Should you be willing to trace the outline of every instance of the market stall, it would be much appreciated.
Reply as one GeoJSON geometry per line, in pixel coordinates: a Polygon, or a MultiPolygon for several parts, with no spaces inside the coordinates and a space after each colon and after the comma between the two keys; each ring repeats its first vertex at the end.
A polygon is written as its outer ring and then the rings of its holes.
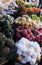
{"type": "Polygon", "coordinates": [[[26,2],[22,0],[16,0],[15,2],[12,0],[4,0],[0,1],[1,2],[0,6],[1,4],[0,9],[0,65],[2,65],[10,61],[11,59],[13,64],[11,65],[13,65],[17,62],[23,65],[29,64],[27,65],[34,65],[39,64],[37,65],[42,65],[42,61],[41,63],[42,59],[42,15],[38,16],[37,14],[42,11],[41,10],[40,8],[37,8],[37,6],[33,4],[33,5],[28,2],[26,2]]]}

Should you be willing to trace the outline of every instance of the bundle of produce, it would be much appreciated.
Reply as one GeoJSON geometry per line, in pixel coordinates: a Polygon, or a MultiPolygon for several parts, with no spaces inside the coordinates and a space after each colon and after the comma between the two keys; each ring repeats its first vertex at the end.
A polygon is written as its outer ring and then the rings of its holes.
{"type": "Polygon", "coordinates": [[[19,41],[15,43],[15,45],[17,48],[17,52],[16,52],[18,55],[17,59],[20,63],[24,64],[28,63],[30,65],[34,65],[40,61],[41,57],[41,49],[38,43],[36,42],[30,41],[27,39],[23,37],[19,40],[19,41]]]}
{"type": "Polygon", "coordinates": [[[23,0],[16,0],[16,2],[19,6],[19,4],[23,4],[24,6],[28,8],[29,7],[36,7],[36,5],[33,5],[28,2],[27,2],[23,0]]]}
{"type": "Polygon", "coordinates": [[[24,37],[30,40],[34,40],[35,38],[35,37],[32,32],[34,29],[32,28],[27,27],[29,26],[17,26],[19,27],[15,28],[15,32],[16,42],[18,40],[22,37],[24,37]]]}
{"type": "Polygon", "coordinates": [[[0,16],[0,63],[6,61],[6,60],[10,60],[16,57],[17,56],[16,51],[17,49],[14,44],[14,41],[12,40],[14,35],[14,30],[13,32],[12,26],[14,22],[14,18],[9,15],[8,15],[1,13],[0,16]]]}
{"type": "Polygon", "coordinates": [[[15,19],[15,23],[18,25],[24,25],[32,27],[30,26],[35,27],[37,26],[35,25],[41,26],[42,28],[42,23],[39,21],[41,21],[39,17],[36,15],[32,14],[31,17],[27,15],[22,15],[22,17],[19,17],[15,19]]]}
{"type": "Polygon", "coordinates": [[[6,37],[11,38],[13,38],[13,32],[14,34],[12,27],[13,21],[14,23],[14,18],[9,15],[4,14],[0,14],[0,32],[4,33],[6,36],[6,37]]]}
{"type": "Polygon", "coordinates": [[[27,15],[22,15],[22,17],[19,17],[15,19],[15,23],[18,25],[24,25],[29,26],[33,26],[33,23],[35,23],[33,19],[32,21],[32,18],[27,15]]]}
{"type": "Polygon", "coordinates": [[[32,7],[36,7],[36,5],[30,4],[26,4],[25,7],[28,8],[32,7]]]}
{"type": "Polygon", "coordinates": [[[19,25],[27,25],[27,27],[29,23],[28,22],[25,17],[17,17],[19,18],[15,19],[15,23],[19,25]]]}
{"type": "Polygon", "coordinates": [[[10,14],[12,15],[13,14],[17,12],[18,4],[17,6],[16,2],[10,0],[10,2],[4,2],[8,0],[2,0],[0,3],[0,8],[1,8],[3,13],[10,14]]]}
{"type": "Polygon", "coordinates": [[[21,4],[25,6],[26,5],[30,3],[23,1],[25,0],[16,0],[16,2],[18,5],[21,4]]]}
{"type": "Polygon", "coordinates": [[[18,4],[17,6],[16,2],[12,2],[8,4],[9,11],[10,10],[15,10],[13,9],[18,8],[18,4]]]}
{"type": "MultiPolygon", "coordinates": [[[[27,15],[23,15],[22,17],[17,17],[19,18],[15,19],[15,25],[16,23],[15,28],[15,34],[16,40],[15,38],[16,41],[20,39],[22,37],[24,37],[30,40],[33,40],[34,42],[34,40],[38,42],[36,39],[37,35],[38,35],[42,34],[42,22],[40,22],[40,18],[36,15],[32,14],[31,17],[27,15]]],[[[42,46],[42,41],[40,43],[39,41],[41,48],[42,46]]]]}
{"type": "MultiPolygon", "coordinates": [[[[15,49],[16,49],[16,47],[14,47],[14,41],[12,39],[9,39],[3,33],[0,33],[0,63],[6,60],[8,60],[8,59],[12,58],[12,55],[11,54],[15,54],[15,49]],[[14,50],[14,51],[13,50],[14,50]],[[11,56],[10,56],[11,55],[11,56]]],[[[14,56],[13,57],[14,57],[14,56]]]]}
{"type": "Polygon", "coordinates": [[[25,8],[25,9],[27,12],[36,13],[40,12],[40,9],[35,7],[31,7],[29,8],[25,8]]]}
{"type": "Polygon", "coordinates": [[[6,8],[2,11],[7,14],[11,14],[11,15],[17,12],[18,5],[14,2],[10,2],[9,4],[5,4],[5,6],[6,8]]]}
{"type": "Polygon", "coordinates": [[[40,12],[40,8],[33,7],[35,13],[36,11],[36,13],[40,12]]]}
{"type": "Polygon", "coordinates": [[[39,23],[40,22],[40,18],[36,15],[32,14],[31,16],[32,20],[34,20],[39,23]]]}
{"type": "Polygon", "coordinates": [[[24,11],[24,14],[29,14],[27,15],[35,14],[40,12],[40,9],[36,7],[32,7],[26,8],[23,4],[19,4],[19,6],[18,11],[19,9],[18,14],[21,15],[19,14],[24,15],[22,14],[24,11]],[[20,5],[21,5],[21,6],[20,7],[20,5]]]}
{"type": "MultiPolygon", "coordinates": [[[[20,11],[18,12],[20,14],[23,15],[23,14],[21,14],[23,12],[23,9],[24,9],[25,12],[28,13],[29,15],[33,13],[37,12],[38,9],[38,12],[40,11],[40,9],[35,7],[36,6],[22,0],[16,0],[16,2],[18,5],[19,6],[19,9],[20,11]],[[23,6],[25,7],[22,9],[23,6]],[[20,7],[20,4],[22,7],[20,7]],[[21,8],[21,9],[20,9],[21,8]],[[20,13],[19,12],[20,12],[20,13]],[[29,13],[28,13],[29,12],[29,13]]],[[[25,13],[24,14],[25,14],[25,13]]]]}

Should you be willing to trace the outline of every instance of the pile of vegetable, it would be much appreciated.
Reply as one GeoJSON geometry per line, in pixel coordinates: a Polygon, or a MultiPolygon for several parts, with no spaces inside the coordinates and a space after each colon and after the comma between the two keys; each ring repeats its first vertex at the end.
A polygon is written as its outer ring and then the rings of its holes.
{"type": "Polygon", "coordinates": [[[6,60],[6,59],[10,59],[12,57],[7,57],[10,56],[11,52],[13,55],[12,49],[14,46],[14,41],[12,39],[8,39],[4,34],[0,32],[0,63],[6,60]]]}
{"type": "Polygon", "coordinates": [[[16,0],[16,2],[18,5],[21,4],[25,6],[26,5],[30,3],[23,1],[25,0],[16,0]]]}
{"type": "Polygon", "coordinates": [[[13,9],[18,8],[18,4],[17,6],[16,2],[12,2],[8,4],[9,11],[10,10],[15,10],[13,9]]]}
{"type": "Polygon", "coordinates": [[[14,18],[9,15],[4,14],[0,14],[0,33],[1,31],[4,35],[5,33],[5,36],[9,38],[13,38],[13,33],[14,35],[13,30],[11,25],[12,25],[14,21],[14,18]]]}
{"type": "Polygon", "coordinates": [[[40,18],[36,15],[32,14],[31,18],[34,20],[37,20],[35,21],[40,22],[40,18]]]}
{"type": "Polygon", "coordinates": [[[32,27],[36,25],[34,24],[39,25],[41,25],[42,28],[42,25],[40,21],[42,21],[39,19],[41,18],[36,15],[32,14],[31,17],[27,15],[23,15],[22,17],[19,17],[15,19],[15,23],[19,25],[23,25],[30,26],[31,27],[32,25],[32,27]]]}
{"type": "Polygon", "coordinates": [[[28,7],[30,8],[26,8],[24,9],[28,12],[36,13],[40,12],[40,9],[36,7],[28,7]]]}
{"type": "Polygon", "coordinates": [[[14,18],[9,15],[4,14],[0,14],[0,63],[4,61],[9,59],[9,60],[13,58],[14,58],[14,54],[16,54],[16,47],[14,45],[14,39],[13,41],[14,32],[12,28],[12,24],[14,23],[14,18]]]}
{"type": "Polygon", "coordinates": [[[17,17],[19,18],[15,19],[15,23],[14,21],[15,25],[16,28],[15,29],[15,34],[16,40],[15,38],[16,41],[22,38],[23,37],[28,38],[26,39],[31,40],[35,41],[33,40],[37,41],[40,45],[42,48],[42,22],[40,22],[41,20],[39,19],[41,18],[36,15],[32,14],[31,17],[27,15],[23,15],[22,17],[17,17]],[[37,39],[38,40],[36,40],[36,39],[37,39]],[[38,42],[38,41],[39,41],[40,42],[38,42]]]}
{"type": "Polygon", "coordinates": [[[33,14],[30,16],[24,14],[27,14],[27,12],[31,12],[35,13],[36,11],[36,13],[40,12],[40,9],[35,7],[33,6],[35,5],[30,5],[29,3],[25,2],[22,0],[17,0],[16,3],[12,2],[7,5],[8,9],[5,9],[1,12],[4,12],[0,14],[0,62],[5,61],[3,60],[9,59],[10,60],[15,58],[17,60],[21,63],[25,64],[28,63],[31,65],[33,65],[39,62],[41,58],[41,48],[39,47],[42,47],[42,21],[41,23],[42,19],[42,16],[38,17],[38,16],[33,14]],[[18,14],[16,15],[23,15],[18,17],[14,20],[14,18],[13,17],[7,14],[4,13],[9,12],[11,12],[9,13],[14,12],[14,9],[19,10],[17,12],[18,14]]]}
{"type": "MultiPolygon", "coordinates": [[[[22,0],[16,0],[16,2],[18,4],[18,7],[19,7],[20,11],[17,13],[22,15],[21,13],[23,13],[23,9],[26,13],[28,13],[28,14],[31,13],[32,14],[32,13],[37,13],[40,12],[40,8],[37,8],[36,5],[33,5],[29,3],[22,0]],[[24,8],[22,9],[23,6],[24,8]],[[20,6],[20,5],[22,5],[20,6]],[[30,12],[28,13],[28,12],[30,12]],[[21,9],[20,9],[21,8],[21,9]],[[19,12],[20,12],[20,13],[19,12]]],[[[26,14],[24,13],[24,14],[26,14]]]]}
{"type": "Polygon", "coordinates": [[[27,4],[24,6],[28,8],[32,7],[36,7],[36,5],[28,4],[27,4]]]}
{"type": "Polygon", "coordinates": [[[41,53],[40,55],[41,51],[39,44],[36,42],[30,41],[27,39],[23,37],[19,40],[19,41],[15,43],[15,44],[17,48],[17,52],[16,52],[18,55],[17,60],[24,64],[28,63],[26,62],[31,63],[28,65],[32,65],[36,64],[37,61],[40,61],[41,57],[41,53]]]}

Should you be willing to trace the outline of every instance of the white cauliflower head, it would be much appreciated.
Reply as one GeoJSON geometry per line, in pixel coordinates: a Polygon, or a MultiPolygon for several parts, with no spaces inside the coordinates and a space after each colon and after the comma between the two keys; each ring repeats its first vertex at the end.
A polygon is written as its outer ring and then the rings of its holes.
{"type": "Polygon", "coordinates": [[[41,53],[40,55],[41,51],[41,49],[38,43],[36,42],[30,41],[27,39],[23,37],[24,38],[22,38],[17,42],[15,44],[17,48],[17,54],[22,57],[20,60],[18,59],[20,62],[24,64],[28,62],[32,65],[33,65],[37,62],[35,61],[39,61],[41,57],[41,53]]]}

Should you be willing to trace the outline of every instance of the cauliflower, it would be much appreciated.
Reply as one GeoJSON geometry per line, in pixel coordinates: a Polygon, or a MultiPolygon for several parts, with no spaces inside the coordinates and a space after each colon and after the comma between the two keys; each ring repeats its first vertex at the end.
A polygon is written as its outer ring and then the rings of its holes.
{"type": "Polygon", "coordinates": [[[27,39],[23,37],[19,40],[19,41],[15,43],[15,45],[17,48],[17,54],[23,58],[19,60],[18,58],[17,61],[18,59],[21,63],[26,64],[28,62],[32,65],[33,65],[38,61],[40,61],[41,57],[41,49],[38,43],[36,42],[30,41],[27,39]]]}

